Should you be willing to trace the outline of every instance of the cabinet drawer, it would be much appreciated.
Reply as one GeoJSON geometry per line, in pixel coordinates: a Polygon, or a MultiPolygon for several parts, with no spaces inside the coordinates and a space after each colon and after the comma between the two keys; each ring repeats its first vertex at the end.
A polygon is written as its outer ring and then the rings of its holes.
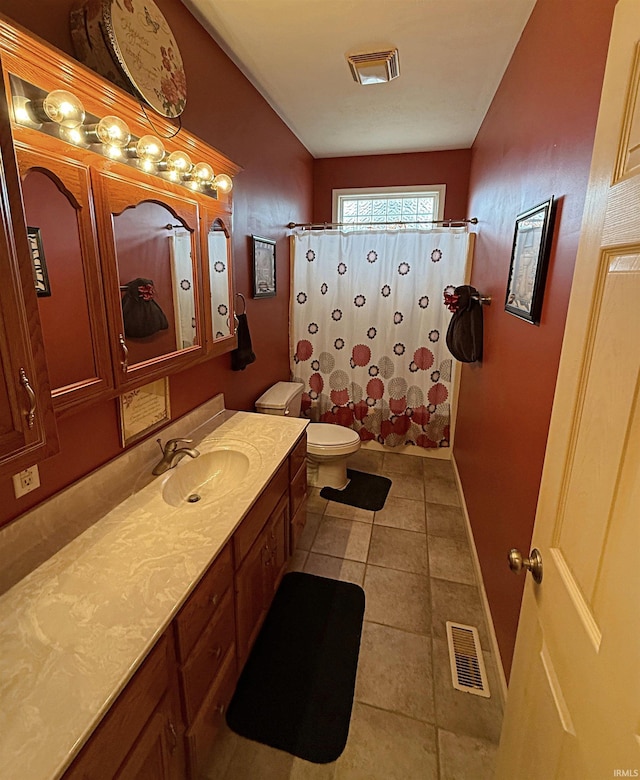
{"type": "Polygon", "coordinates": [[[227,545],[221,552],[178,614],[175,620],[178,656],[181,663],[185,663],[190,653],[202,632],[211,619],[221,601],[223,594],[232,583],[233,573],[233,563],[230,545],[227,545]]]}
{"type": "Polygon", "coordinates": [[[218,677],[208,691],[203,705],[194,724],[186,732],[187,752],[191,779],[195,780],[203,774],[207,760],[218,733],[224,722],[226,710],[234,692],[236,680],[235,645],[230,648],[223,661],[218,677]]]}
{"type": "Polygon", "coordinates": [[[233,539],[235,558],[235,564],[237,569],[246,555],[282,496],[288,487],[289,481],[288,461],[285,461],[276,473],[260,496],[258,500],[244,519],[235,533],[233,539]]]}
{"type": "Polygon", "coordinates": [[[300,469],[303,464],[306,464],[307,446],[307,437],[305,432],[289,457],[289,475],[290,481],[292,481],[300,469]]]}
{"type": "Polygon", "coordinates": [[[233,601],[233,588],[228,588],[217,611],[195,646],[186,663],[181,670],[187,723],[193,722],[205,696],[235,638],[234,606],[233,601]]]}
{"type": "Polygon", "coordinates": [[[291,516],[295,515],[297,511],[303,503],[307,493],[307,476],[306,463],[304,463],[292,480],[290,487],[290,508],[291,516]]]}

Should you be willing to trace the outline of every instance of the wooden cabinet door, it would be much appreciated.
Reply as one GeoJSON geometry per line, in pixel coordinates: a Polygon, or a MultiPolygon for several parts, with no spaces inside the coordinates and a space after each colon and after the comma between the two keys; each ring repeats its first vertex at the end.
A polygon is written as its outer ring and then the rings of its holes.
{"type": "Polygon", "coordinates": [[[184,729],[178,697],[176,665],[172,632],[170,631],[159,639],[155,646],[103,719],[87,743],[64,775],[64,780],[108,780],[124,778],[171,780],[182,780],[185,774],[184,729]],[[154,771],[146,771],[145,761],[154,771]]]}
{"type": "Polygon", "coordinates": [[[266,527],[256,540],[236,574],[236,621],[237,653],[240,666],[244,663],[256,637],[265,615],[268,603],[268,594],[270,587],[270,572],[267,564],[270,559],[270,553],[267,542],[270,528],[268,522],[266,527]]]}
{"type": "Polygon", "coordinates": [[[276,506],[236,574],[236,613],[238,661],[241,667],[246,659],[273,599],[276,590],[283,575],[287,560],[289,523],[289,508],[288,495],[286,491],[276,506]]]}
{"type": "Polygon", "coordinates": [[[269,559],[267,565],[268,585],[267,602],[267,609],[269,607],[284,573],[288,557],[289,515],[289,502],[286,492],[271,516],[268,528],[268,539],[269,559]]]}
{"type": "Polygon", "coordinates": [[[185,780],[185,760],[183,738],[178,732],[178,725],[180,718],[175,694],[173,690],[168,692],[156,709],[117,774],[115,780],[148,780],[152,778],[159,780],[185,780]]]}
{"type": "MultiPolygon", "coordinates": [[[[27,240],[26,226],[23,215],[18,175],[9,126],[6,121],[0,124],[0,258],[0,366],[3,374],[0,383],[0,474],[14,474],[58,451],[57,436],[38,314],[32,259],[27,240]]],[[[0,83],[0,114],[7,118],[8,110],[4,85],[0,83]]]]}
{"type": "Polygon", "coordinates": [[[64,145],[56,139],[46,139],[52,148],[45,148],[39,134],[16,127],[14,134],[17,159],[22,181],[22,195],[29,239],[39,253],[43,269],[38,291],[38,307],[51,383],[54,408],[59,411],[97,400],[109,393],[113,385],[101,269],[98,253],[88,166],[61,155],[64,145]],[[43,150],[19,139],[35,140],[43,150]]]}

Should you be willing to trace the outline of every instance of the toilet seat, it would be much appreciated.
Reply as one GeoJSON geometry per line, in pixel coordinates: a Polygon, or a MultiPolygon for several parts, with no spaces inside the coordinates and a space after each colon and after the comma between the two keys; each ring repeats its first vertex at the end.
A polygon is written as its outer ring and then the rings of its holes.
{"type": "Polygon", "coordinates": [[[360,447],[360,438],[357,432],[339,425],[327,423],[311,423],[307,428],[307,454],[319,456],[325,455],[332,457],[349,454],[360,447]]]}

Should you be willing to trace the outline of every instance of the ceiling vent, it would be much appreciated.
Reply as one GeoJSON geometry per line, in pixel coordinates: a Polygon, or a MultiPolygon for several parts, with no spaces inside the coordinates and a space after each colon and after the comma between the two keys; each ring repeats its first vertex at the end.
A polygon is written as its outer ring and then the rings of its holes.
{"type": "Polygon", "coordinates": [[[398,49],[361,54],[347,55],[347,60],[353,77],[356,82],[364,85],[387,82],[399,77],[398,49]]]}

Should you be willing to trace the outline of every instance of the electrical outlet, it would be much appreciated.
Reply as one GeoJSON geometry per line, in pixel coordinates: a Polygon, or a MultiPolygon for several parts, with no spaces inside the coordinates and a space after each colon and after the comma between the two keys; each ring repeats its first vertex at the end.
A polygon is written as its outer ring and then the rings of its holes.
{"type": "Polygon", "coordinates": [[[13,476],[14,491],[17,499],[32,491],[40,486],[40,482],[38,466],[34,465],[13,476]]]}

